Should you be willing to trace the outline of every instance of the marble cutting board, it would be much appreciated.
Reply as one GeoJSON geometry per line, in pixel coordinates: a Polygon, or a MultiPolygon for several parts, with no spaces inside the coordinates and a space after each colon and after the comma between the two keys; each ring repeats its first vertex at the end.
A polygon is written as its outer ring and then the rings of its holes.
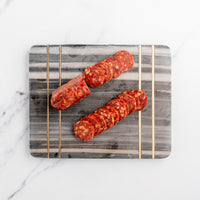
{"type": "Polygon", "coordinates": [[[55,45],[39,46],[32,47],[29,53],[29,74],[30,100],[29,104],[30,132],[30,151],[32,156],[48,158],[154,158],[164,158],[170,155],[171,147],[171,56],[169,47],[162,45],[55,45]],[[134,56],[135,64],[133,68],[129,71],[101,86],[96,88],[91,88],[92,94],[70,108],[62,112],[55,109],[50,105],[51,94],[59,85],[67,82],[71,79],[83,72],[85,68],[98,62],[114,54],[120,50],[128,50],[134,56]],[[142,88],[148,94],[148,104],[143,111],[134,113],[113,127],[88,142],[83,142],[77,139],[73,133],[73,125],[84,116],[105,105],[106,103],[120,94],[125,90],[132,90],[142,88]]]}

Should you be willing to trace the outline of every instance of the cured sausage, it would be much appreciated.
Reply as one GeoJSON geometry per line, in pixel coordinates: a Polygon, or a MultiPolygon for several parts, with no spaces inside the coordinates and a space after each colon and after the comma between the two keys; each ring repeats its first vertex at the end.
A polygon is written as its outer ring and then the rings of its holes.
{"type": "Polygon", "coordinates": [[[98,113],[104,117],[106,121],[107,129],[111,128],[114,124],[114,114],[108,110],[103,107],[99,109],[95,112],[98,113]]]}
{"type": "Polygon", "coordinates": [[[132,55],[132,53],[131,55],[128,51],[122,50],[123,51],[119,51],[115,54],[115,58],[116,57],[121,60],[122,64],[123,64],[123,68],[122,72],[126,72],[128,71],[133,67],[134,63],[134,59],[132,55]]]}
{"type": "Polygon", "coordinates": [[[95,64],[95,66],[101,67],[104,71],[105,73],[105,78],[104,83],[106,83],[112,79],[113,75],[113,70],[112,66],[108,63],[104,61],[102,61],[100,62],[95,64]]]}
{"type": "Polygon", "coordinates": [[[97,87],[103,84],[103,83],[107,83],[109,81],[113,78],[116,78],[120,76],[122,72],[126,72],[132,68],[134,64],[134,59],[132,55],[128,51],[122,50],[124,51],[119,51],[113,56],[111,56],[104,60],[97,63],[93,66],[91,66],[85,69],[84,72],[84,78],[87,84],[91,87],[97,87]]]}
{"type": "Polygon", "coordinates": [[[136,106],[135,110],[138,111],[142,110],[146,106],[148,102],[148,98],[144,91],[140,89],[136,90],[130,91],[125,91],[124,93],[128,94],[134,97],[136,101],[136,106]]]}
{"type": "Polygon", "coordinates": [[[116,125],[119,121],[119,114],[118,110],[115,110],[117,109],[112,106],[108,105],[107,104],[104,108],[108,110],[114,114],[114,125],[116,125]]]}
{"type": "Polygon", "coordinates": [[[91,87],[97,87],[103,84],[105,80],[105,72],[101,67],[95,66],[91,66],[87,68],[86,68],[84,72],[84,78],[87,84],[91,87]]]}
{"type": "Polygon", "coordinates": [[[85,120],[89,122],[93,125],[95,129],[94,136],[98,135],[100,132],[101,125],[100,120],[93,114],[95,113],[93,113],[89,114],[89,115],[84,117],[82,120],[85,120]]]}
{"type": "Polygon", "coordinates": [[[125,92],[126,93],[123,93],[117,97],[123,100],[128,104],[129,108],[129,114],[131,114],[135,111],[136,107],[136,101],[134,97],[130,95],[125,92]]]}
{"type": "Polygon", "coordinates": [[[93,125],[89,122],[85,120],[81,120],[77,122],[74,126],[74,133],[77,138],[83,141],[87,141],[91,140],[94,136],[95,129],[93,125]]]}
{"type": "Polygon", "coordinates": [[[104,61],[110,64],[113,69],[113,74],[112,78],[116,78],[120,76],[122,72],[123,68],[123,65],[120,59],[116,57],[112,56],[110,57],[109,57],[106,59],[104,61]]]}
{"type": "Polygon", "coordinates": [[[123,120],[128,114],[129,112],[128,104],[123,100],[118,98],[116,99],[114,99],[110,101],[107,105],[113,106],[119,113],[119,121],[123,120]]]}
{"type": "Polygon", "coordinates": [[[140,110],[144,108],[148,102],[147,97],[144,91],[142,90],[134,90],[132,91],[125,91],[115,99],[111,100],[107,105],[97,110],[89,115],[85,117],[81,120],[79,122],[83,121],[85,123],[82,123],[78,124],[78,121],[75,125],[77,126],[73,129],[76,131],[75,134],[78,138],[84,141],[89,141],[92,137],[92,126],[94,129],[94,136],[95,136],[101,133],[105,130],[110,128],[116,124],[130,114],[134,112],[135,109],[140,110]],[[84,129],[84,127],[86,127],[86,131],[82,133],[84,129]],[[94,116],[98,119],[97,122],[94,116]],[[100,129],[99,127],[100,124],[100,129]]]}
{"type": "Polygon", "coordinates": [[[132,96],[134,96],[136,100],[136,111],[140,111],[144,109],[148,102],[148,98],[144,91],[140,89],[136,89],[138,90],[133,90],[132,92],[132,96]]]}
{"type": "Polygon", "coordinates": [[[53,91],[51,99],[51,105],[55,108],[59,110],[64,110],[70,107],[80,101],[87,96],[91,94],[91,92],[88,87],[83,78],[82,75],[80,75],[71,80],[67,83],[61,86],[55,90],[53,91]]]}
{"type": "Polygon", "coordinates": [[[100,121],[101,125],[100,130],[98,134],[102,133],[103,131],[107,129],[107,126],[105,118],[101,115],[97,113],[93,113],[96,118],[100,121]]]}

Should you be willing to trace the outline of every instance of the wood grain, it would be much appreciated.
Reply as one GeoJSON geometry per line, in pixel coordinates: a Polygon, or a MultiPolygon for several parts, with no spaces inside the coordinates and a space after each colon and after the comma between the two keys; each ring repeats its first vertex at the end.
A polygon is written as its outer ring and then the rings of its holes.
{"type": "MultiPolygon", "coordinates": [[[[59,45],[49,45],[49,57],[47,55],[47,46],[33,46],[30,51],[29,58],[29,75],[30,97],[30,151],[33,156],[38,157],[48,157],[47,128],[48,110],[47,95],[47,58],[49,58],[49,101],[50,101],[52,91],[58,87],[60,80],[62,85],[83,72],[84,68],[94,64],[114,54],[119,50],[128,50],[133,54],[135,61],[134,67],[128,72],[124,73],[117,79],[113,79],[109,82],[97,88],[91,88],[92,94],[70,108],[60,113],[49,104],[49,158],[139,158],[139,118],[138,111],[132,114],[112,128],[88,142],[83,142],[77,139],[73,133],[73,125],[84,116],[103,106],[113,98],[120,94],[125,90],[131,90],[139,88],[139,45],[62,45],[60,50],[59,45]],[[61,72],[59,69],[60,63],[61,65],[61,72]],[[61,132],[59,133],[59,127],[61,132]]],[[[154,122],[155,126],[154,130],[155,138],[155,158],[165,158],[170,154],[171,148],[171,57],[170,50],[167,46],[159,45],[155,45],[154,60],[154,96],[154,101],[155,105],[154,110],[154,122]]],[[[148,104],[145,109],[141,112],[141,158],[152,158],[152,75],[152,45],[141,45],[141,88],[148,94],[148,104]]]]}

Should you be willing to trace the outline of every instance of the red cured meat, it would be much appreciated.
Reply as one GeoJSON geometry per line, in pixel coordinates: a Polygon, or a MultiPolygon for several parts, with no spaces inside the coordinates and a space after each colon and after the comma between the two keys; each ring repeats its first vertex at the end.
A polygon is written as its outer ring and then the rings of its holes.
{"type": "Polygon", "coordinates": [[[87,96],[91,94],[91,92],[83,79],[81,75],[79,75],[67,83],[61,86],[60,87],[53,91],[51,99],[51,105],[55,108],[59,110],[64,110],[68,108],[76,103],[80,101],[87,96]]]}
{"type": "Polygon", "coordinates": [[[101,108],[99,109],[95,112],[101,115],[105,118],[107,126],[107,129],[111,128],[114,124],[114,114],[106,109],[105,108],[101,108]]]}
{"type": "Polygon", "coordinates": [[[133,113],[135,111],[136,107],[136,101],[134,97],[126,93],[123,93],[117,97],[123,100],[128,104],[129,108],[129,114],[133,113]]]}
{"type": "Polygon", "coordinates": [[[119,112],[118,111],[115,107],[107,105],[102,108],[104,108],[108,110],[114,114],[114,125],[116,125],[119,121],[119,112]]]}
{"type": "Polygon", "coordinates": [[[109,57],[106,59],[104,61],[110,64],[113,69],[113,74],[112,78],[116,78],[120,76],[122,72],[123,68],[123,65],[120,59],[116,57],[112,56],[110,57],[109,57]]]}
{"type": "Polygon", "coordinates": [[[91,66],[87,68],[86,68],[84,72],[84,78],[87,84],[91,87],[97,87],[103,84],[105,80],[105,74],[104,70],[100,67],[96,66],[91,66]]]}
{"type": "Polygon", "coordinates": [[[128,51],[122,50],[123,51],[118,51],[115,55],[115,57],[119,58],[121,61],[123,65],[123,69],[122,72],[126,72],[128,71],[133,67],[134,63],[134,59],[132,55],[132,53],[131,55],[128,51]]]}
{"type": "Polygon", "coordinates": [[[123,120],[128,114],[129,113],[129,109],[127,104],[124,100],[117,98],[119,99],[114,99],[110,101],[107,105],[114,106],[112,107],[116,108],[117,111],[118,109],[119,115],[119,121],[123,120]]]}
{"type": "Polygon", "coordinates": [[[85,120],[81,120],[77,122],[74,126],[74,133],[77,138],[83,141],[87,141],[91,140],[94,136],[95,129],[93,125],[89,122],[85,120]]]}
{"type": "Polygon", "coordinates": [[[101,115],[97,113],[93,113],[96,118],[100,121],[101,125],[100,130],[98,134],[102,133],[103,131],[107,129],[107,126],[105,118],[101,115]]]}
{"type": "Polygon", "coordinates": [[[98,135],[100,131],[101,125],[100,120],[93,114],[95,113],[93,113],[89,114],[89,115],[84,117],[82,120],[85,120],[89,122],[94,126],[95,130],[94,136],[98,135]]]}
{"type": "Polygon", "coordinates": [[[140,89],[135,90],[131,91],[132,96],[134,96],[136,100],[136,111],[140,111],[144,109],[148,102],[148,98],[144,91],[140,89]]]}
{"type": "Polygon", "coordinates": [[[100,67],[104,70],[105,74],[105,78],[104,83],[106,83],[112,79],[113,75],[113,67],[112,69],[111,65],[104,61],[102,61],[94,65],[100,67]]]}

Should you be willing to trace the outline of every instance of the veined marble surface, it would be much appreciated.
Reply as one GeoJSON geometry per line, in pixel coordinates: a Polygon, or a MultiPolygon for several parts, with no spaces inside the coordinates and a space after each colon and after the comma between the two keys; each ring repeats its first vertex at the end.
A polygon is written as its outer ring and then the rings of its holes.
{"type": "Polygon", "coordinates": [[[200,198],[200,154],[200,133],[199,118],[200,108],[199,104],[200,92],[200,68],[199,64],[200,46],[200,23],[199,0],[181,1],[175,0],[161,1],[157,0],[153,1],[115,0],[108,1],[104,0],[59,0],[55,1],[45,0],[0,0],[0,87],[1,91],[0,106],[0,200],[9,199],[29,200],[42,199],[127,199],[168,199],[196,200],[200,198]],[[172,112],[172,154],[168,159],[160,160],[89,160],[85,159],[65,160],[57,160],[37,159],[30,156],[29,152],[28,111],[28,52],[30,47],[35,44],[76,44],[165,44],[171,46],[172,58],[172,79],[173,83],[172,112]]]}

